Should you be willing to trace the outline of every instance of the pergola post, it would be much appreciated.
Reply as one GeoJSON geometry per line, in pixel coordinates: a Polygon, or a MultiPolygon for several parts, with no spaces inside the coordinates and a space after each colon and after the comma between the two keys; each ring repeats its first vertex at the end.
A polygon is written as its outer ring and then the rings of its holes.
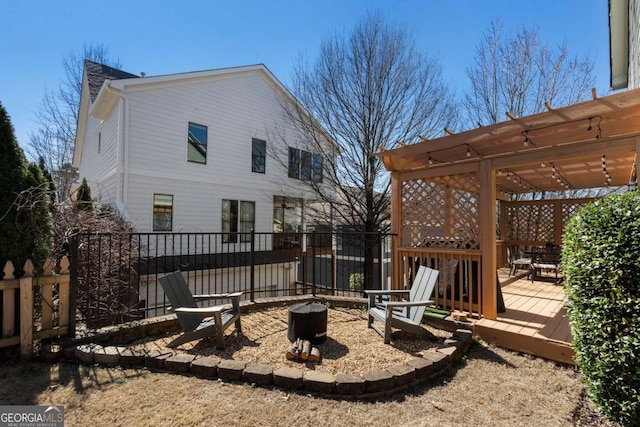
{"type": "Polygon", "coordinates": [[[507,233],[508,225],[508,212],[506,203],[502,202],[499,204],[500,208],[500,220],[498,232],[499,236],[499,241],[502,243],[500,247],[501,253],[497,255],[500,262],[500,268],[507,266],[509,262],[507,251],[508,250],[506,242],[509,237],[507,233]]]}
{"type": "Polygon", "coordinates": [[[397,233],[397,235],[391,239],[391,270],[390,274],[391,280],[391,289],[403,289],[402,276],[402,270],[400,267],[400,261],[398,253],[398,248],[401,244],[402,206],[401,208],[402,194],[402,185],[397,172],[391,172],[391,192],[390,215],[391,219],[390,230],[393,233],[397,233]]]}
{"type": "Polygon", "coordinates": [[[554,239],[553,244],[558,245],[562,245],[562,237],[564,224],[563,217],[562,204],[562,200],[554,200],[554,239]]]}
{"type": "Polygon", "coordinates": [[[496,179],[491,160],[480,160],[478,173],[479,185],[479,232],[480,246],[482,253],[482,271],[481,275],[482,293],[482,314],[484,318],[491,319],[497,319],[497,293],[496,272],[497,268],[496,259],[497,252],[496,247],[496,179]]]}

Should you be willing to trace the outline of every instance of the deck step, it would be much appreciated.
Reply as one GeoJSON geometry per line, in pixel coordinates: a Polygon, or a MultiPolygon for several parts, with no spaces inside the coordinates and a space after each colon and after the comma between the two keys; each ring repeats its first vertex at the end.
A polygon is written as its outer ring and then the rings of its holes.
{"type": "Polygon", "coordinates": [[[544,339],[503,330],[490,327],[475,323],[473,332],[475,336],[490,344],[516,351],[525,353],[566,364],[575,365],[573,348],[568,343],[555,340],[544,339]]]}

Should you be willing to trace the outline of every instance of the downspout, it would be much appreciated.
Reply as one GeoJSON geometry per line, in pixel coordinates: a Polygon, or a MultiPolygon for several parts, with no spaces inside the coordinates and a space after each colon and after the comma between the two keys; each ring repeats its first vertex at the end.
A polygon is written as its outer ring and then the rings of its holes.
{"type": "Polygon", "coordinates": [[[124,95],[118,91],[111,88],[110,81],[108,81],[106,86],[107,92],[121,98],[123,108],[120,109],[118,119],[118,135],[117,164],[117,169],[116,173],[118,177],[122,176],[122,183],[118,182],[116,190],[116,202],[122,215],[128,217],[125,200],[128,192],[128,116],[128,104],[124,95]]]}

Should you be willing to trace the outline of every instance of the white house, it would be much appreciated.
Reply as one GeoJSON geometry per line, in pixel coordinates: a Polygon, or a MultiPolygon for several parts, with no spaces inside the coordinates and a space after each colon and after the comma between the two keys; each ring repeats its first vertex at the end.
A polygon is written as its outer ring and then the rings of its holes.
{"type": "Polygon", "coordinates": [[[612,90],[625,89],[635,89],[640,87],[640,2],[633,0],[609,0],[609,35],[610,57],[610,85],[612,90]]]}
{"type": "Polygon", "coordinates": [[[223,232],[228,243],[242,243],[243,236],[234,233],[250,231],[299,231],[304,224],[302,201],[313,197],[301,180],[322,180],[324,158],[301,147],[294,128],[286,122],[283,105],[297,103],[292,95],[263,64],[147,77],[141,77],[85,60],[80,108],[73,163],[78,168],[80,181],[86,177],[95,198],[118,209],[142,232],[190,231],[223,232]],[[280,161],[272,153],[283,153],[280,161]]]}

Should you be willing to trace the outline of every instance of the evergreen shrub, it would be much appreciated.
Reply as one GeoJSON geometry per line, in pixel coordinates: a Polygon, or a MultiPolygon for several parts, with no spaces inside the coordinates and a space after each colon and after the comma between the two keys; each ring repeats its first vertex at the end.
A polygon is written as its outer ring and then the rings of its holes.
{"type": "Polygon", "coordinates": [[[636,190],[622,195],[615,195],[593,202],[582,209],[569,220],[563,238],[562,271],[576,360],[585,381],[590,398],[600,407],[605,416],[626,426],[640,426],[640,192],[636,190]]]}

